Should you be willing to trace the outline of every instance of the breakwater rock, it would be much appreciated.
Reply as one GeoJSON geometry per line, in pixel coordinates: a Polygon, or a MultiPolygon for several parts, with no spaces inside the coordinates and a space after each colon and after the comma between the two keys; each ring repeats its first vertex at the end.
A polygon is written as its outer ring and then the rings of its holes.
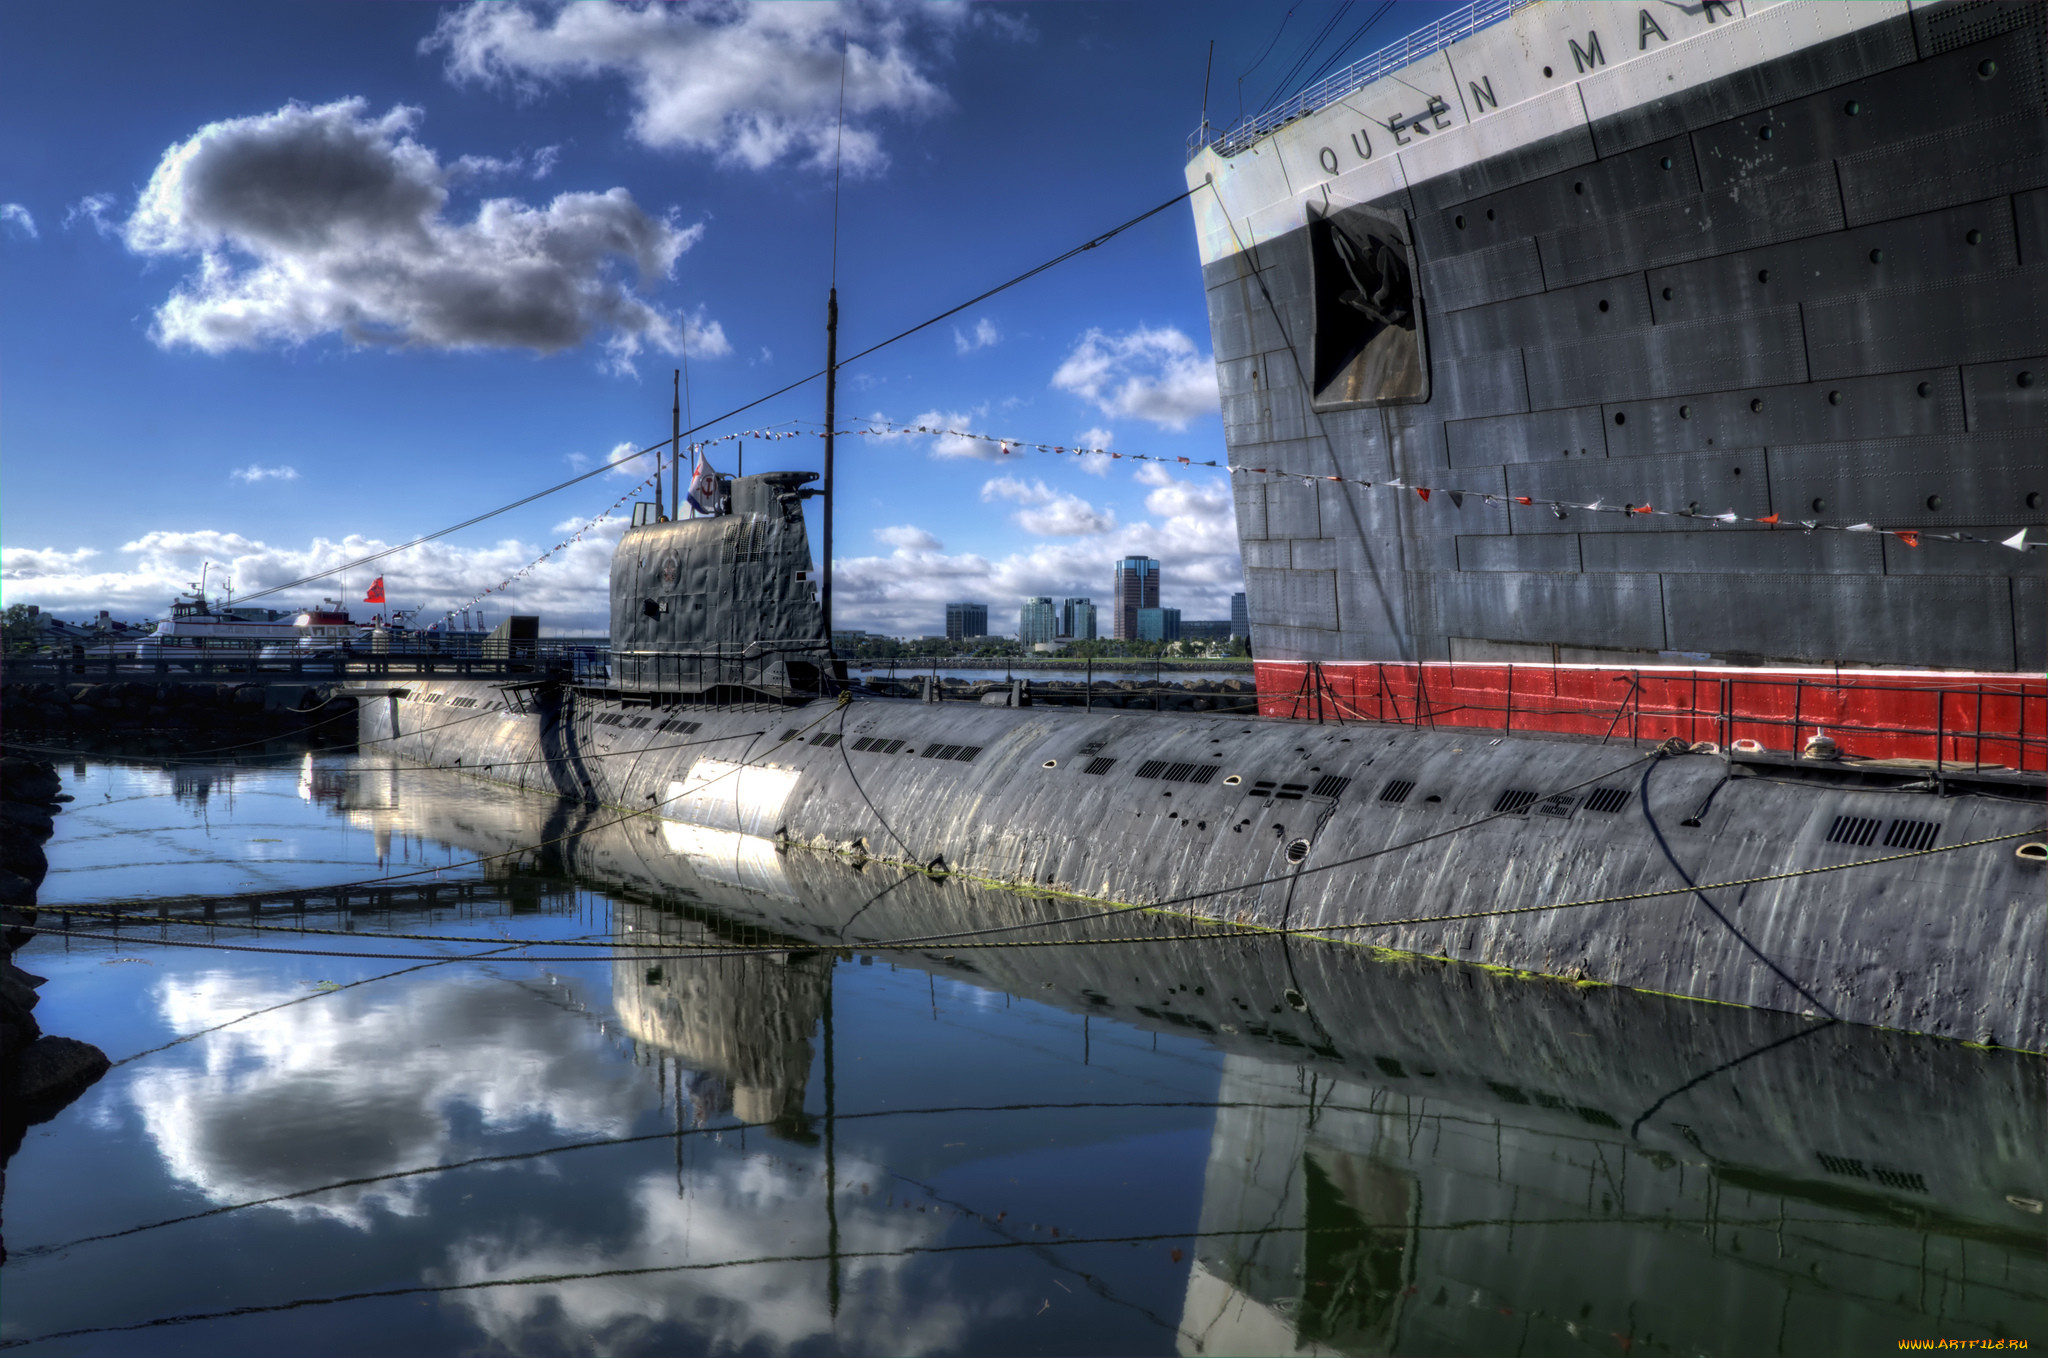
{"type": "Polygon", "coordinates": [[[42,847],[54,830],[54,817],[70,799],[61,792],[61,780],[51,763],[0,755],[0,1196],[4,1196],[4,1166],[19,1146],[27,1127],[53,1117],[109,1069],[108,1057],[92,1044],[43,1033],[34,1013],[43,979],[14,965],[13,953],[33,935],[37,892],[49,866],[42,847]]]}
{"type": "Polygon", "coordinates": [[[354,699],[321,685],[239,682],[190,682],[150,679],[9,682],[0,688],[0,708],[6,712],[9,733],[20,740],[46,736],[89,736],[95,739],[202,735],[212,740],[298,736],[348,743],[354,737],[354,699]]]}

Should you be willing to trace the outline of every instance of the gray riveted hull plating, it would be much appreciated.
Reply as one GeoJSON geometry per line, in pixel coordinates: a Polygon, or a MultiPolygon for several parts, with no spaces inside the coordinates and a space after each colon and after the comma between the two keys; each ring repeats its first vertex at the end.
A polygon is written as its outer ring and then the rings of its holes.
{"type": "Polygon", "coordinates": [[[1342,107],[1190,166],[1230,465],[1378,483],[1374,487],[1239,471],[1233,475],[1255,652],[1263,659],[1642,662],[1661,650],[1740,664],[1833,663],[2030,671],[2048,664],[2048,602],[2040,556],[1996,544],[2048,518],[2048,13],[2039,4],[1947,4],[1884,15],[1881,6],[1659,8],[1639,34],[1632,6],[1543,6],[1427,60],[1346,99],[1355,106],[1443,93],[1435,144],[1403,150],[1403,174],[1380,174],[1393,148],[1373,118],[1359,124],[1380,141],[1347,142],[1342,107]],[[1336,299],[1350,276],[1310,239],[1325,213],[1363,237],[1407,222],[1429,395],[1358,404],[1341,384],[1319,385],[1331,332],[1359,318],[1336,299]],[[1551,501],[1782,517],[1776,528],[1548,507],[1551,501]],[[1510,26],[1525,30],[1512,57],[1579,84],[1511,103],[1510,26]],[[1804,521],[1970,535],[1974,544],[1799,528],[1804,521]],[[1424,500],[1384,485],[1396,480],[1496,497],[1424,500]],[[1591,32],[1606,44],[1598,58],[1570,53],[1591,32]]]}
{"type": "Polygon", "coordinates": [[[1850,785],[1820,771],[1739,767],[1707,754],[1664,757],[1624,744],[1421,729],[873,700],[760,708],[621,706],[621,695],[562,689],[531,692],[527,712],[500,708],[500,691],[481,681],[445,681],[363,698],[362,733],[408,759],[593,803],[799,845],[1262,927],[1325,930],[1328,937],[1416,954],[2047,1051],[2041,866],[2015,857],[2016,840],[1720,890],[1559,909],[1543,907],[1823,868],[2039,829],[2041,808],[2030,792],[1957,794],[1850,785]],[[1329,931],[1329,926],[1399,919],[1414,922],[1329,931]]]}

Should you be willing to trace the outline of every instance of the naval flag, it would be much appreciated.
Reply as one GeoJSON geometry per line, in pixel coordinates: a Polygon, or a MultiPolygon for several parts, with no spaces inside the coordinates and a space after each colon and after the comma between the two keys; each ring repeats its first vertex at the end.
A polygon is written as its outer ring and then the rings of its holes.
{"type": "Polygon", "coordinates": [[[384,578],[380,575],[369,588],[366,594],[364,602],[369,603],[386,603],[384,584],[384,578]]]}
{"type": "Polygon", "coordinates": [[[721,512],[718,477],[700,446],[687,496],[689,503],[696,512],[707,515],[715,515],[721,512]]]}

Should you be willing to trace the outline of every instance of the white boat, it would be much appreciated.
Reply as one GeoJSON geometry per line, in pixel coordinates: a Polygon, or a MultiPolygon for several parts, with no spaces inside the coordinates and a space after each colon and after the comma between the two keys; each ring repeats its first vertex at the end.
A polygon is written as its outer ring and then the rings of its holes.
{"type": "Polygon", "coordinates": [[[322,608],[295,612],[250,606],[233,606],[207,599],[202,590],[178,597],[153,632],[136,642],[136,655],[139,660],[167,659],[207,651],[245,652],[257,648],[261,659],[286,660],[346,650],[358,630],[346,611],[333,600],[323,601],[322,608]]]}

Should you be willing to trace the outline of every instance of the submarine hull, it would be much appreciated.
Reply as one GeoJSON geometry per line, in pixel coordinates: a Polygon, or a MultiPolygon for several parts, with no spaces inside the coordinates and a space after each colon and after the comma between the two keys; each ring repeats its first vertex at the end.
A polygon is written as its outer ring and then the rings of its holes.
{"type": "Polygon", "coordinates": [[[650,817],[991,882],[1457,962],[1845,1020],[2029,1050],[2048,1050],[2042,866],[2014,850],[2040,834],[2041,808],[2024,789],[1955,784],[1919,792],[1901,770],[1757,765],[1632,743],[1393,726],[852,699],[795,706],[650,705],[644,696],[563,686],[512,693],[482,681],[432,681],[360,693],[361,737],[416,762],[650,817]]]}

